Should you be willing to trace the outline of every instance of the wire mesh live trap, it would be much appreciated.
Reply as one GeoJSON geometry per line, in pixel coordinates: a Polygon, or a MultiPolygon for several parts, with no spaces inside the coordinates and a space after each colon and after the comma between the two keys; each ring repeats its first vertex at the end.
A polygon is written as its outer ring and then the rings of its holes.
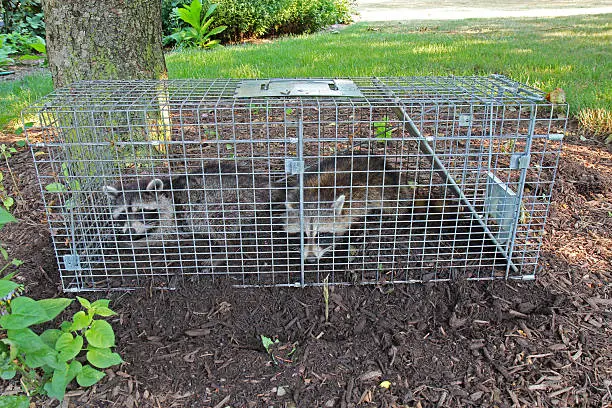
{"type": "Polygon", "coordinates": [[[174,286],[179,280],[228,278],[235,285],[311,285],[349,283],[373,284],[495,278],[534,279],[569,107],[548,103],[542,92],[498,75],[486,77],[431,77],[320,79],[123,81],[80,82],[54,92],[32,108],[38,122],[27,130],[65,291],[174,286]]]}

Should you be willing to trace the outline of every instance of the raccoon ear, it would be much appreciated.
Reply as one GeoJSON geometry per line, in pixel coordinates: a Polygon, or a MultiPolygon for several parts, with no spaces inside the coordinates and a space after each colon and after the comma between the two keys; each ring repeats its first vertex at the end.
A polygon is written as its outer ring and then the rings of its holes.
{"type": "Polygon", "coordinates": [[[148,191],[155,191],[162,190],[164,187],[164,182],[160,179],[157,178],[153,179],[147,184],[146,189],[148,191]]]}
{"type": "Polygon", "coordinates": [[[103,192],[109,197],[113,199],[117,198],[118,197],[120,193],[119,192],[115,187],[111,186],[103,186],[103,192]]]}
{"type": "Polygon", "coordinates": [[[346,195],[342,194],[336,200],[333,205],[333,208],[336,216],[340,216],[344,207],[345,201],[345,196],[346,195]]]}

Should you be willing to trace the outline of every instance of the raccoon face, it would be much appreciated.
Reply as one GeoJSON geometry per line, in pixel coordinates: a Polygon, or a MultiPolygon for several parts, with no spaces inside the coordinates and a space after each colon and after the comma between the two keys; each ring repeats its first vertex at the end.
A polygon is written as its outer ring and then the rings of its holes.
{"type": "MultiPolygon", "coordinates": [[[[341,194],[334,202],[316,202],[304,203],[303,207],[304,213],[304,231],[305,235],[304,258],[307,262],[316,262],[323,258],[326,253],[333,249],[335,244],[339,243],[340,237],[344,235],[350,227],[352,219],[344,210],[345,200],[345,195],[341,194]]],[[[296,203],[287,201],[285,204],[287,217],[285,227],[285,231],[290,234],[300,234],[300,223],[299,208],[296,203]]]]}
{"type": "Polygon", "coordinates": [[[167,194],[163,193],[164,181],[156,178],[149,181],[143,191],[139,182],[124,186],[123,192],[114,186],[106,186],[102,189],[111,201],[113,228],[118,240],[123,241],[144,241],[152,238],[155,234],[160,233],[163,227],[162,222],[167,221],[172,222],[171,217],[173,210],[173,202],[167,194]]]}

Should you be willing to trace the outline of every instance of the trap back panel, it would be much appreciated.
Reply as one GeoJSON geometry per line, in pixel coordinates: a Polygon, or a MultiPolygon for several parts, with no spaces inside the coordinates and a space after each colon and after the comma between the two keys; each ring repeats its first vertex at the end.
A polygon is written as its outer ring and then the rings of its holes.
{"type": "MultiPolygon", "coordinates": [[[[173,287],[179,280],[227,278],[236,285],[311,285],[350,283],[370,284],[500,278],[533,279],[538,267],[538,258],[569,107],[549,103],[540,91],[495,74],[487,77],[424,77],[316,79],[121,81],[80,82],[58,90],[32,107],[25,117],[35,116],[35,125],[27,130],[65,291],[125,289],[147,286],[173,287]],[[149,180],[156,178],[166,180],[164,193],[173,203],[162,234],[138,240],[123,229],[104,187],[111,185],[143,197],[149,180]],[[348,162],[351,182],[333,194],[345,193],[344,214],[350,204],[359,210],[347,228],[327,236],[310,237],[312,224],[324,229],[312,216],[312,205],[329,208],[330,202],[303,202],[314,179],[346,179],[334,173],[348,162]],[[214,181],[207,185],[191,181],[179,187],[177,180],[204,174],[211,180],[232,174],[238,181],[250,176],[246,191],[214,181]],[[379,209],[367,200],[371,191],[400,191],[386,180],[396,180],[402,192],[379,209]],[[287,233],[287,195],[299,197],[296,207],[298,232],[287,233]],[[383,157],[385,173],[393,174],[392,178],[376,178],[377,168],[359,168],[364,156],[373,162],[383,157]],[[198,204],[208,195],[223,216],[215,218],[198,204]],[[331,249],[320,258],[310,259],[312,242],[322,248],[331,242],[331,249]]],[[[155,208],[148,221],[162,214],[155,208]]],[[[154,199],[160,206],[163,194],[154,199]]]]}

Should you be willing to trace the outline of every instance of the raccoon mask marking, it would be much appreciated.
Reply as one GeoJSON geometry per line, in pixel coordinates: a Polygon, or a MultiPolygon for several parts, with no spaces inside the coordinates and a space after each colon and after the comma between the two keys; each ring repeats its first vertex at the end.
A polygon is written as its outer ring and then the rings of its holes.
{"type": "MultiPolygon", "coordinates": [[[[388,215],[399,214],[401,207],[405,206],[409,195],[407,188],[400,185],[400,178],[396,169],[391,166],[383,156],[371,155],[355,155],[351,157],[333,157],[320,161],[317,166],[312,166],[318,170],[304,176],[303,220],[305,241],[303,251],[304,259],[309,262],[317,262],[343,240],[343,236],[348,232],[353,224],[363,219],[374,210],[388,215]]],[[[289,234],[300,234],[299,199],[299,187],[294,186],[286,195],[284,229],[289,234]]]]}
{"type": "Polygon", "coordinates": [[[168,233],[168,229],[174,227],[174,207],[172,199],[164,190],[169,183],[158,178],[147,181],[142,181],[124,185],[122,189],[112,186],[104,186],[103,191],[110,199],[112,211],[113,227],[118,240],[135,242],[150,241],[160,239],[162,234],[168,233]],[[146,187],[142,189],[143,182],[147,182],[146,187]]]}
{"type": "MultiPolygon", "coordinates": [[[[328,252],[333,249],[336,242],[350,227],[352,221],[350,216],[344,211],[345,195],[341,194],[334,202],[326,202],[322,203],[308,202],[303,204],[304,214],[305,240],[304,249],[304,257],[307,262],[314,262],[320,259],[328,252]]],[[[300,234],[299,204],[287,201],[285,204],[287,211],[287,223],[285,227],[286,231],[290,234],[300,234]]]]}

